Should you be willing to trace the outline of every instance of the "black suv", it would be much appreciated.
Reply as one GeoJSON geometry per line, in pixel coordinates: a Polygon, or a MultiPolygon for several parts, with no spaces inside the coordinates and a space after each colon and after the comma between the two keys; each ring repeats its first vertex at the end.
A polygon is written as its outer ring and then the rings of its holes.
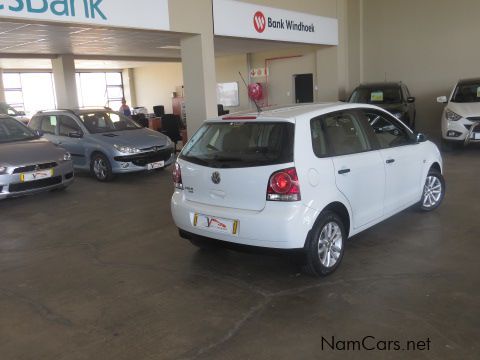
{"type": "Polygon", "coordinates": [[[408,125],[411,129],[415,128],[416,109],[415,108],[415,97],[412,97],[406,85],[401,82],[396,82],[386,83],[380,83],[362,84],[355,89],[349,99],[349,103],[363,103],[376,105],[388,111],[408,125]]]}

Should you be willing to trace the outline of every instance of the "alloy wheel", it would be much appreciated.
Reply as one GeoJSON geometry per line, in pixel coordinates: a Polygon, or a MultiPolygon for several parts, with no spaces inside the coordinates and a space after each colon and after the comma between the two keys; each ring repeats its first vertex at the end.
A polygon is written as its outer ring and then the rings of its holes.
{"type": "Polygon", "coordinates": [[[108,169],[107,165],[104,160],[105,159],[100,158],[96,158],[94,162],[94,167],[93,165],[94,172],[97,178],[102,180],[106,179],[108,171],[108,169]]]}
{"type": "Polygon", "coordinates": [[[442,195],[442,184],[439,178],[431,175],[427,177],[427,178],[424,190],[423,205],[426,208],[431,208],[436,206],[440,202],[442,195]]]}
{"type": "Polygon", "coordinates": [[[320,261],[324,267],[329,268],[334,267],[339,260],[342,251],[343,245],[343,239],[342,232],[339,226],[336,222],[330,222],[325,224],[320,233],[318,244],[318,255],[320,261]]]}

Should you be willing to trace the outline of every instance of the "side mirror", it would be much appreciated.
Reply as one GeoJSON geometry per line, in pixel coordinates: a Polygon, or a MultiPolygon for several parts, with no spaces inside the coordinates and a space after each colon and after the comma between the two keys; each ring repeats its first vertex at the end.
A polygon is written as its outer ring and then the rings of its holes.
{"type": "Polygon", "coordinates": [[[448,100],[446,96],[439,96],[441,97],[437,97],[437,102],[440,103],[444,104],[448,102],[448,100]]]}
{"type": "Polygon", "coordinates": [[[37,137],[42,137],[44,134],[45,133],[41,130],[35,130],[34,133],[37,137]]]}
{"type": "Polygon", "coordinates": [[[414,103],[416,100],[416,98],[414,97],[408,97],[407,100],[408,103],[414,103]]]}
{"type": "Polygon", "coordinates": [[[83,134],[80,132],[71,132],[67,135],[71,138],[83,138],[83,134]]]}
{"type": "Polygon", "coordinates": [[[19,111],[17,112],[18,116],[26,116],[26,115],[25,111],[19,111]]]}
{"type": "Polygon", "coordinates": [[[421,143],[427,141],[427,137],[422,133],[418,133],[416,136],[416,141],[417,143],[421,143]]]}

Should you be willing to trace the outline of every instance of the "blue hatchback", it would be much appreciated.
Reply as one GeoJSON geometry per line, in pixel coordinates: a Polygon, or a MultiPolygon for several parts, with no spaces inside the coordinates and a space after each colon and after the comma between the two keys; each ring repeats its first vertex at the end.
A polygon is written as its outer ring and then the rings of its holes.
{"type": "Polygon", "coordinates": [[[29,123],[29,127],[37,131],[50,141],[68,150],[71,153],[75,169],[88,170],[100,181],[107,181],[112,180],[115,174],[153,170],[163,168],[170,165],[174,160],[174,144],[168,137],[158,132],[142,127],[129,118],[117,112],[105,109],[84,109],[80,110],[63,110],[43,111],[36,114],[29,123]]]}

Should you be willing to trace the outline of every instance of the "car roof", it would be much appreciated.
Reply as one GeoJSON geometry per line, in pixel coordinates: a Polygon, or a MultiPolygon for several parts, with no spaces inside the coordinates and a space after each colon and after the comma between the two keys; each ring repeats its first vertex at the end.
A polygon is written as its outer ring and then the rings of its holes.
{"type": "Polygon", "coordinates": [[[360,104],[337,102],[331,102],[329,103],[319,103],[295,105],[287,106],[275,107],[263,109],[261,113],[253,111],[240,112],[208,119],[209,122],[218,122],[227,120],[238,121],[259,119],[257,120],[276,121],[291,121],[300,116],[314,117],[323,115],[329,113],[344,110],[359,108],[369,108],[383,110],[377,106],[366,104],[360,104]]]}
{"type": "Polygon", "coordinates": [[[55,109],[38,111],[36,115],[46,114],[51,113],[66,113],[66,112],[75,114],[76,115],[81,115],[86,113],[97,112],[107,112],[105,111],[112,112],[116,112],[109,108],[99,108],[93,107],[95,108],[83,108],[63,109],[55,109]]]}
{"type": "Polygon", "coordinates": [[[459,80],[458,85],[475,85],[480,83],[480,78],[471,78],[469,79],[463,79],[459,80]]]}

